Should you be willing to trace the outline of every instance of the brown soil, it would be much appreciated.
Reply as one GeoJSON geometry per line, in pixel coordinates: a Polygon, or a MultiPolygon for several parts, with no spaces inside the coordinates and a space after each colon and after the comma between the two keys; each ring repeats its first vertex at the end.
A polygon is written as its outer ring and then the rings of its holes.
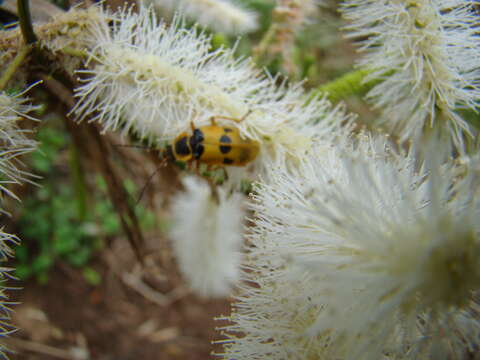
{"type": "Polygon", "coordinates": [[[229,303],[225,300],[203,300],[190,293],[176,270],[176,266],[167,247],[151,248],[150,254],[145,259],[146,265],[142,268],[134,260],[125,239],[119,239],[113,246],[103,251],[94,262],[94,267],[102,276],[102,283],[95,287],[88,284],[80,271],[60,263],[52,270],[48,284],[40,285],[32,281],[21,285],[25,288],[17,293],[20,305],[15,306],[14,323],[21,328],[11,339],[9,347],[17,352],[10,358],[24,360],[69,359],[122,360],[137,359],[150,360],[175,359],[196,360],[213,358],[211,341],[220,337],[214,327],[223,325],[213,317],[229,313],[229,303]]]}

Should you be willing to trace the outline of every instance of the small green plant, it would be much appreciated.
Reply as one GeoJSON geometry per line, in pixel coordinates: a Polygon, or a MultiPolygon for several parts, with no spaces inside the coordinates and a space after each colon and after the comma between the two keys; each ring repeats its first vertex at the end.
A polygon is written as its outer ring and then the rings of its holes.
{"type": "MultiPolygon", "coordinates": [[[[48,282],[48,272],[58,259],[81,269],[86,280],[93,285],[98,284],[101,280],[99,275],[88,264],[94,252],[103,248],[103,238],[119,234],[121,230],[119,219],[106,195],[106,187],[102,178],[95,178],[95,200],[85,201],[85,191],[79,191],[78,179],[71,179],[66,169],[56,164],[74,151],[68,147],[69,140],[66,132],[50,127],[43,127],[37,135],[41,144],[38,150],[32,154],[30,161],[34,172],[42,176],[39,186],[24,202],[24,209],[19,222],[22,244],[16,248],[17,265],[16,270],[17,276],[23,279],[34,277],[41,283],[48,282]],[[88,211],[82,203],[87,203],[88,211]]],[[[154,215],[139,207],[138,210],[144,220],[142,225],[149,226],[154,215]]],[[[133,183],[129,182],[124,185],[132,192],[133,183]]],[[[71,169],[70,174],[78,174],[78,169],[71,169]]],[[[75,166],[76,162],[71,161],[71,166],[75,166]]]]}

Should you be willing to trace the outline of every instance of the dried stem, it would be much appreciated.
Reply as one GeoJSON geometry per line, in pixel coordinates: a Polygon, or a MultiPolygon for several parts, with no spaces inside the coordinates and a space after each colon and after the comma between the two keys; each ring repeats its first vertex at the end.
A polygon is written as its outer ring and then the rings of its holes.
{"type": "Polygon", "coordinates": [[[143,264],[143,259],[144,239],[140,227],[138,219],[133,208],[133,205],[128,194],[122,184],[117,173],[112,164],[108,156],[110,152],[102,138],[97,128],[92,124],[86,124],[90,139],[92,139],[92,145],[93,154],[98,161],[99,168],[107,184],[108,193],[113,205],[119,216],[120,221],[132,248],[138,260],[143,264]]]}

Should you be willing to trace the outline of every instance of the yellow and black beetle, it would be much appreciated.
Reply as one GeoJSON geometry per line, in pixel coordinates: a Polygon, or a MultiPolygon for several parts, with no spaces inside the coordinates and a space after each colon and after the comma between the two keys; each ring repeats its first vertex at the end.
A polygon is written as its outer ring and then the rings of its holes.
{"type": "Polygon", "coordinates": [[[219,116],[211,118],[211,125],[207,126],[202,126],[197,128],[191,122],[192,133],[183,132],[176,137],[172,145],[167,146],[167,156],[171,159],[176,161],[187,162],[197,161],[209,165],[219,165],[244,166],[255,159],[259,151],[259,143],[253,140],[241,138],[238,128],[230,126],[223,126],[217,125],[215,119],[222,118],[232,120],[239,122],[246,118],[248,114],[240,119],[219,116]]]}

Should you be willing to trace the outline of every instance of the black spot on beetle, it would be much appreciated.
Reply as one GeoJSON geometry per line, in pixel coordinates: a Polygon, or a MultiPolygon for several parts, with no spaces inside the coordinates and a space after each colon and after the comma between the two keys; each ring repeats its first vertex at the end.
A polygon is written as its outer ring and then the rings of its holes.
{"type": "Polygon", "coordinates": [[[204,136],[203,132],[199,129],[195,129],[191,138],[190,137],[190,142],[192,142],[192,141],[198,144],[199,143],[203,141],[204,141],[204,136]]]}
{"type": "MultiPolygon", "coordinates": [[[[222,154],[226,154],[230,152],[231,150],[231,146],[227,145],[220,145],[220,150],[222,154]]],[[[220,143],[222,144],[226,143],[228,144],[232,142],[232,141],[230,137],[226,135],[222,135],[220,138],[220,143]]]]}
{"type": "Polygon", "coordinates": [[[220,138],[220,143],[226,143],[228,144],[232,142],[231,138],[227,135],[222,135],[220,138]]]}
{"type": "Polygon", "coordinates": [[[227,145],[222,145],[219,147],[222,154],[226,154],[230,152],[231,150],[231,146],[227,145]]]}
{"type": "Polygon", "coordinates": [[[175,143],[175,152],[180,155],[189,155],[191,152],[187,142],[187,136],[184,136],[175,143]]]}
{"type": "Polygon", "coordinates": [[[234,163],[234,160],[228,158],[224,158],[223,160],[223,164],[229,165],[234,163]]]}
{"type": "Polygon", "coordinates": [[[234,131],[230,128],[224,128],[224,131],[227,132],[231,132],[234,131]]]}
{"type": "Polygon", "coordinates": [[[204,146],[200,144],[197,144],[193,150],[193,155],[195,159],[200,159],[200,158],[204,152],[204,146]]]}
{"type": "Polygon", "coordinates": [[[192,153],[195,159],[199,159],[203,153],[204,151],[204,146],[201,144],[204,140],[204,135],[202,131],[198,129],[195,129],[192,136],[190,137],[189,142],[190,146],[192,150],[192,153]]]}

